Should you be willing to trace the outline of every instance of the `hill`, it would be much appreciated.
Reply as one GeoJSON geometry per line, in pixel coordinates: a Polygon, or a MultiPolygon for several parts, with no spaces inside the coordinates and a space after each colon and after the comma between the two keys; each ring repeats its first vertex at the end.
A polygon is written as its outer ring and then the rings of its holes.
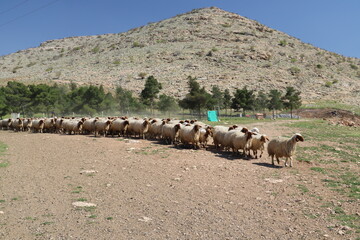
{"type": "Polygon", "coordinates": [[[163,86],[162,92],[180,98],[188,92],[186,79],[190,75],[197,78],[200,84],[210,90],[211,85],[218,85],[223,90],[227,88],[232,92],[236,88],[248,87],[255,90],[283,89],[287,86],[292,86],[301,91],[303,100],[308,101],[339,99],[342,103],[358,105],[360,97],[360,59],[346,57],[312,46],[286,34],[263,25],[255,21],[214,7],[190,11],[175,17],[130,30],[124,33],[74,37],[46,41],[38,47],[19,51],[15,53],[0,57],[0,84],[4,85],[8,81],[13,80],[25,83],[68,83],[72,81],[78,84],[102,84],[109,89],[113,89],[118,85],[138,93],[143,89],[145,81],[144,76],[154,75],[163,86]]]}

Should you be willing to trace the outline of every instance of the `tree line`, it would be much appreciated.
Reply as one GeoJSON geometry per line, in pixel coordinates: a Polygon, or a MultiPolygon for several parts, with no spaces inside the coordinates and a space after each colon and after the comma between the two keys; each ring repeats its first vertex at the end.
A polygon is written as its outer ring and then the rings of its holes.
{"type": "Polygon", "coordinates": [[[112,115],[115,113],[126,114],[141,112],[148,110],[152,111],[156,109],[164,114],[168,112],[176,112],[182,109],[186,109],[195,114],[200,114],[205,110],[225,110],[226,114],[228,109],[232,109],[235,111],[241,111],[245,114],[248,111],[259,111],[263,112],[267,109],[274,112],[277,110],[287,109],[291,111],[300,107],[301,103],[300,92],[291,87],[287,87],[284,94],[276,89],[271,90],[267,93],[260,91],[249,90],[246,86],[241,89],[235,88],[231,96],[230,90],[227,89],[223,91],[216,85],[212,87],[210,92],[206,91],[205,87],[201,87],[196,78],[189,76],[187,80],[189,91],[184,98],[178,100],[171,96],[164,94],[159,94],[162,88],[162,86],[154,76],[150,76],[146,79],[144,87],[139,96],[135,96],[133,92],[119,86],[116,88],[114,93],[106,92],[103,86],[78,86],[74,83],[63,85],[53,84],[52,86],[44,84],[36,84],[26,85],[22,83],[13,81],[9,81],[6,86],[0,88],[0,118],[12,112],[20,113],[24,116],[33,116],[38,113],[43,113],[49,116],[55,115],[57,116],[77,114],[92,116],[103,114],[112,115]]]}

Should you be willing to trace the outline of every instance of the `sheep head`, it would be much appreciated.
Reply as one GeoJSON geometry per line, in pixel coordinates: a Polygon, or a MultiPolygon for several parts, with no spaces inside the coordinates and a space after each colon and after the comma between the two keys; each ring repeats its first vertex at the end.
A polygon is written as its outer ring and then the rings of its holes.
{"type": "Polygon", "coordinates": [[[303,136],[299,133],[297,133],[293,136],[295,137],[295,141],[297,142],[301,141],[302,143],[304,140],[303,136]]]}

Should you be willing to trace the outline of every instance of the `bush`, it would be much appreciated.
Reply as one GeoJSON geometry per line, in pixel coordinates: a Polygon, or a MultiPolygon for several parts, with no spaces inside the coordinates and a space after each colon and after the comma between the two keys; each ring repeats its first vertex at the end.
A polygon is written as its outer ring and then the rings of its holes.
{"type": "Polygon", "coordinates": [[[145,46],[143,43],[133,42],[132,48],[133,46],[133,48],[137,47],[141,48],[145,46]]]}
{"type": "Polygon", "coordinates": [[[326,81],[325,83],[325,87],[331,87],[333,83],[329,81],[326,81]]]}
{"type": "Polygon", "coordinates": [[[288,44],[286,40],[280,40],[279,45],[284,47],[288,44]]]}
{"type": "Polygon", "coordinates": [[[299,74],[301,70],[299,68],[295,67],[290,67],[292,68],[289,68],[290,73],[295,76],[295,75],[299,75],[299,74]]]}

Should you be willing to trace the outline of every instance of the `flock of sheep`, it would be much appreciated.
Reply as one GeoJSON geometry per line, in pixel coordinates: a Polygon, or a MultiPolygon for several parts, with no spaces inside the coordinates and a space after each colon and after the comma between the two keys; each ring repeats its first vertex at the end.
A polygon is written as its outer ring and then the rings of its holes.
{"type": "Polygon", "coordinates": [[[292,157],[294,154],[297,142],[305,140],[299,133],[294,134],[291,138],[278,137],[271,140],[264,134],[261,134],[257,128],[249,130],[245,127],[240,127],[235,125],[230,127],[222,126],[211,126],[195,120],[158,119],[158,118],[145,119],[121,117],[114,118],[54,118],[32,119],[5,119],[1,121],[1,129],[5,130],[24,131],[41,132],[67,134],[94,134],[95,136],[102,135],[137,137],[151,139],[158,139],[164,141],[169,144],[177,144],[189,145],[195,149],[206,148],[209,141],[212,139],[216,149],[227,151],[231,150],[237,154],[241,148],[243,156],[251,157],[251,150],[254,158],[261,157],[264,151],[267,142],[267,150],[274,166],[274,156],[280,165],[279,158],[286,157],[285,166],[288,166],[288,159],[290,159],[289,167],[292,167],[292,157]]]}

